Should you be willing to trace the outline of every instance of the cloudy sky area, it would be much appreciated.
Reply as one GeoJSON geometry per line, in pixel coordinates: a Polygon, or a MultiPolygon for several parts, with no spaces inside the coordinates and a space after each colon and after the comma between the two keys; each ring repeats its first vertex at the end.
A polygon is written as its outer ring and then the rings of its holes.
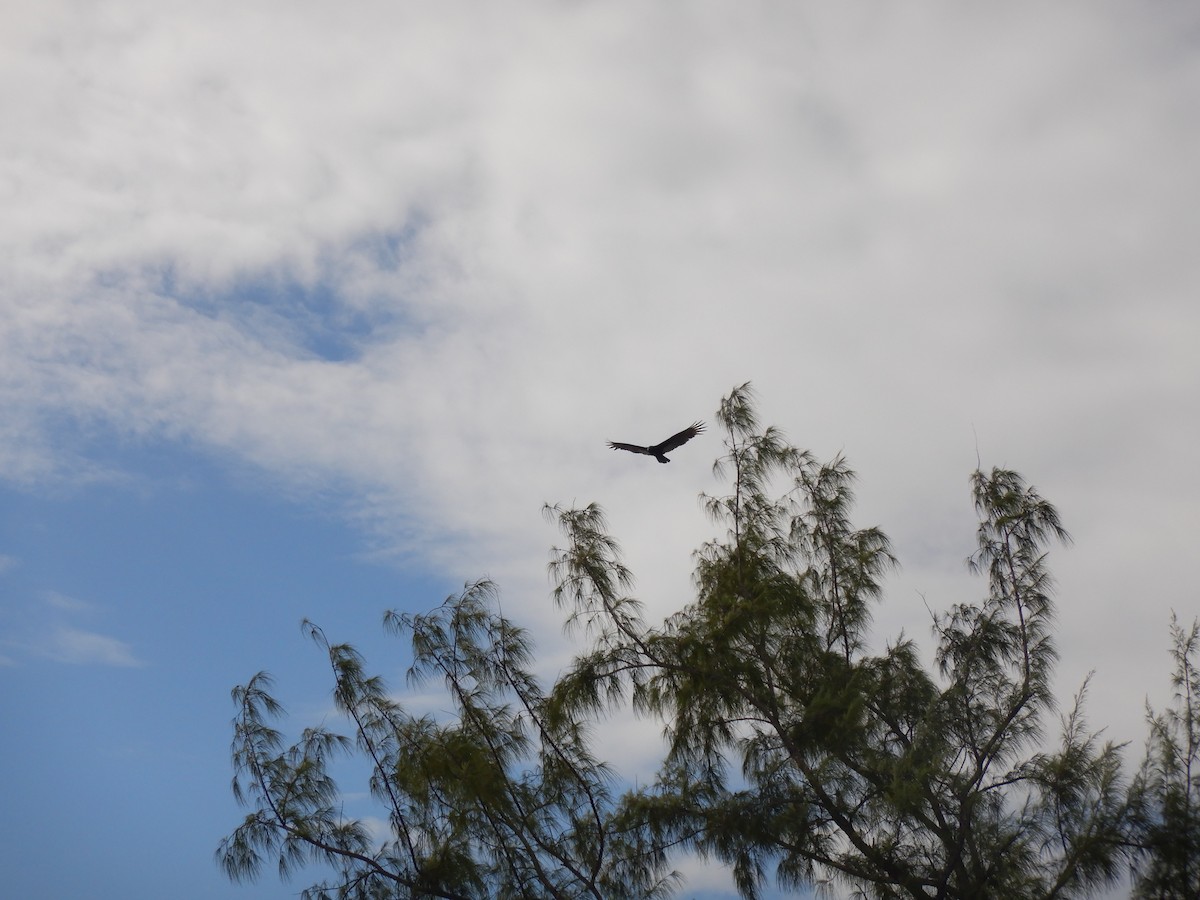
{"type": "MultiPolygon", "coordinates": [[[[929,611],[981,594],[963,568],[974,534],[966,480],[977,461],[1017,468],[1058,506],[1076,544],[1052,555],[1060,590],[1060,685],[1064,701],[1092,669],[1090,720],[1141,755],[1143,700],[1168,701],[1167,622],[1200,614],[1194,582],[1200,411],[1200,12],[1194,3],[924,4],[541,2],[48,2],[6,5],[0,38],[0,674],[2,867],[14,896],[286,897],[304,884],[227,885],[210,853],[241,816],[228,792],[229,689],[262,668],[274,672],[296,728],[328,714],[328,679],[297,625],[305,615],[366,651],[380,672],[402,685],[404,648],[378,634],[385,608],[425,609],[484,573],[501,582],[505,610],[539,636],[551,674],[565,653],[543,571],[555,533],[540,515],[543,502],[604,504],[653,617],[686,603],[692,550],[714,532],[696,504],[722,443],[713,431],[678,451],[670,467],[605,449],[606,439],[651,443],[712,412],[733,385],[753,381],[762,418],[823,458],[843,451],[860,475],[859,523],[884,527],[903,561],[876,616],[880,642],[903,628],[929,647],[929,611]]],[[[628,772],[654,750],[622,725],[612,753],[628,772]]],[[[692,888],[721,887],[699,872],[692,888]]]]}

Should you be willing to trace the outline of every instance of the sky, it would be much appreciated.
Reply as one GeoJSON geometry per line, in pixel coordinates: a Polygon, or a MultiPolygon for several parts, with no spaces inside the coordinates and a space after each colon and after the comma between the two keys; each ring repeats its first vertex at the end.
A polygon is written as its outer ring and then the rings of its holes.
{"type": "MultiPolygon", "coordinates": [[[[231,885],[214,865],[213,849],[243,816],[229,792],[230,688],[270,670],[294,731],[332,716],[324,660],[298,626],[305,617],[363,650],[372,669],[402,687],[406,649],[379,627],[384,610],[425,611],[481,575],[499,582],[504,611],[537,638],[547,678],[570,658],[544,572],[556,535],[542,504],[602,504],[652,619],[688,603],[693,549],[716,533],[696,498],[723,491],[710,469],[722,446],[715,428],[675,453],[670,466],[606,449],[609,439],[649,444],[712,414],[732,387],[752,381],[761,418],[822,459],[842,452],[859,475],[857,523],[886,531],[901,561],[875,614],[878,645],[904,631],[930,650],[930,612],[984,594],[964,568],[975,529],[966,480],[977,464],[1015,468],[1057,507],[1075,542],[1050,555],[1058,586],[1058,693],[1065,704],[1090,673],[1089,721],[1140,759],[1145,705],[1169,702],[1169,618],[1194,619],[1200,428],[1200,8],[1186,1],[924,4],[531,0],[472,3],[43,1],[0,8],[0,728],[0,866],[15,897],[229,898],[290,897],[308,882],[231,885]]],[[[658,725],[614,718],[601,748],[625,775],[652,771],[658,725]]],[[[722,874],[688,864],[688,896],[728,896],[722,874]]]]}

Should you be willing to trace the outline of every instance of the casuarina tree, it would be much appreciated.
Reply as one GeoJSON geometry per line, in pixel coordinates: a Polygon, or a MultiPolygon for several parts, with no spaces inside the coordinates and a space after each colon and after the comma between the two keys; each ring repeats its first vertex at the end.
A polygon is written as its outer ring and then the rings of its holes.
{"type": "Polygon", "coordinates": [[[716,469],[729,491],[703,500],[722,533],[697,551],[695,600],[661,623],[647,623],[601,508],[547,509],[564,536],[552,555],[553,596],[587,642],[568,670],[545,690],[535,678],[528,637],[498,612],[492,585],[475,584],[428,616],[387,614],[385,625],[412,643],[411,679],[442,683],[453,714],[436,718],[409,713],[348,645],[331,645],[314,625],[310,632],[329,656],[348,735],[312,728],[287,749],[271,722],[279,712],[264,674],[235,690],[234,792],[253,809],[217,853],[232,878],[254,877],[270,861],[286,871],[311,860],[329,864],[337,875],[309,890],[310,897],[649,897],[674,891],[673,855],[685,849],[729,866],[741,895],[754,898],[773,880],[787,889],[816,885],[874,898],[1061,898],[1086,896],[1123,874],[1134,818],[1117,748],[1088,731],[1080,693],[1057,722],[1052,694],[1054,606],[1046,553],[1069,539],[1054,507],[1012,470],[976,471],[969,482],[980,525],[969,567],[980,576],[980,594],[934,616],[934,666],[928,669],[911,639],[877,640],[871,631],[872,611],[896,562],[884,532],[852,522],[854,474],[841,457],[822,463],[757,422],[749,385],[723,399],[717,417],[726,445],[716,469]],[[625,703],[666,727],[666,752],[653,783],[626,790],[589,747],[589,725],[625,703]],[[359,753],[368,762],[370,791],[386,812],[386,834],[344,816],[328,761],[342,751],[359,753]]]}
{"type": "Polygon", "coordinates": [[[1200,670],[1195,659],[1200,651],[1200,622],[1185,628],[1175,618],[1171,625],[1174,702],[1162,713],[1148,712],[1149,735],[1146,755],[1134,784],[1133,794],[1138,815],[1136,833],[1138,849],[1134,897],[1140,900],[1195,900],[1200,897],[1200,670]]]}

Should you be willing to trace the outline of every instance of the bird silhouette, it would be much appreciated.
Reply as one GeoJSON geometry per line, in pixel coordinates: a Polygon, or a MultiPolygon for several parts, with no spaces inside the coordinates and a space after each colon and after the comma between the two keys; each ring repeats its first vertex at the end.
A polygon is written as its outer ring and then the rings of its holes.
{"type": "Polygon", "coordinates": [[[660,464],[670,462],[665,453],[676,449],[704,431],[704,423],[699,421],[679,432],[660,443],[650,446],[644,446],[618,442],[607,442],[610,448],[623,450],[634,453],[654,456],[660,464]]]}

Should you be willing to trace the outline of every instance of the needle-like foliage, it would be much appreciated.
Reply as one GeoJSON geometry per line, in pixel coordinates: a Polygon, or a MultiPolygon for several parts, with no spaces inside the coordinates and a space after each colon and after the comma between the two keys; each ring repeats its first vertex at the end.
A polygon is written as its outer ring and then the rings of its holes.
{"type": "MultiPolygon", "coordinates": [[[[984,600],[956,605],[936,620],[938,672],[925,671],[915,645],[901,637],[877,653],[870,652],[871,611],[896,560],[882,531],[852,525],[853,473],[840,457],[825,464],[786,443],[779,431],[759,426],[745,385],[724,400],[716,418],[726,434],[726,452],[714,471],[733,480],[730,493],[704,500],[726,534],[697,552],[697,600],[655,630],[612,617],[601,649],[580,659],[555,690],[562,704],[582,715],[627,693],[636,709],[659,715],[668,728],[669,748],[656,784],[627,796],[625,810],[655,844],[681,842],[730,866],[742,895],[755,897],[772,875],[785,887],[837,883],[868,897],[1016,898],[1081,896],[1119,872],[1127,811],[1117,749],[1086,731],[1080,708],[1067,717],[1059,750],[1036,752],[1050,706],[1053,607],[1045,553],[1050,542],[1068,540],[1054,508],[1011,471],[975,472],[971,487],[979,517],[979,548],[968,564],[987,580],[984,600]]],[[[578,548],[611,546],[604,535],[580,535],[575,517],[560,520],[573,541],[555,570],[590,588],[577,594],[576,612],[597,619],[624,603],[611,580],[579,574],[608,567],[578,548]]]]}
{"type": "Polygon", "coordinates": [[[1138,810],[1138,864],[1135,869],[1135,898],[1142,900],[1194,900],[1200,896],[1200,670],[1197,666],[1197,656],[1200,652],[1200,621],[1185,629],[1174,617],[1171,625],[1174,702],[1161,713],[1146,711],[1150,731],[1146,752],[1133,792],[1138,810]]]}
{"type": "Polygon", "coordinates": [[[495,612],[494,586],[479,581],[428,615],[387,614],[384,627],[411,640],[414,659],[408,675],[414,684],[441,681],[455,713],[446,721],[410,714],[390,696],[381,678],[365,676],[362,659],[351,646],[330,644],[320,629],[308,623],[310,634],[327,654],[334,674],[334,701],[351,726],[353,739],[311,729],[297,745],[281,751],[282,737],[266,723],[281,713],[263,674],[233,692],[240,711],[234,722],[235,796],[255,809],[217,851],[226,873],[238,880],[253,878],[272,857],[284,876],[304,862],[323,862],[339,870],[339,880],[315,885],[304,893],[310,898],[517,898],[654,897],[666,893],[676,880],[660,850],[639,845],[618,819],[609,770],[588,751],[585,725],[575,717],[548,714],[546,697],[530,672],[531,653],[526,634],[495,612]],[[369,789],[388,814],[389,836],[373,837],[363,823],[344,818],[335,802],[339,793],[326,766],[333,752],[352,744],[370,764],[369,789]]]}
{"type": "MultiPolygon", "coordinates": [[[[729,480],[729,493],[702,499],[722,534],[696,551],[695,600],[660,624],[647,623],[600,507],[546,508],[564,538],[552,552],[553,598],[588,645],[547,692],[532,674],[533,651],[524,632],[499,614],[494,586],[480,581],[427,615],[388,613],[385,627],[412,643],[411,683],[444,687],[452,714],[439,718],[409,714],[350,646],[330,644],[317,626],[307,626],[333,666],[335,701],[350,735],[311,728],[290,748],[270,724],[280,713],[264,674],[234,691],[234,793],[253,811],[217,852],[231,878],[251,878],[273,861],[284,875],[307,861],[332,865],[340,877],[306,892],[321,898],[651,897],[672,892],[671,854],[680,847],[729,865],[741,895],[755,898],[772,879],[787,889],[823,884],[871,898],[1080,898],[1115,880],[1129,855],[1136,810],[1163,854],[1195,852],[1192,762],[1197,758],[1195,633],[1177,649],[1186,712],[1154,721],[1158,744],[1138,783],[1144,803],[1131,807],[1117,748],[1086,729],[1081,693],[1051,741],[1054,607],[1046,554],[1053,543],[1069,540],[1054,508],[1014,472],[998,469],[971,476],[979,543],[967,565],[985,581],[980,598],[961,602],[934,617],[934,670],[903,634],[886,644],[871,634],[872,613],[896,560],[881,529],[853,525],[854,474],[842,457],[821,463],[757,421],[748,385],[724,398],[716,417],[726,444],[714,473],[729,480]],[[619,795],[614,774],[589,750],[589,725],[622,702],[663,724],[667,753],[652,784],[619,795]],[[355,751],[370,765],[369,792],[386,811],[386,836],[343,814],[328,766],[335,753],[355,751]],[[1181,821],[1186,826],[1181,845],[1164,836],[1181,821]]],[[[1183,868],[1192,885],[1200,867],[1183,868]]]]}

